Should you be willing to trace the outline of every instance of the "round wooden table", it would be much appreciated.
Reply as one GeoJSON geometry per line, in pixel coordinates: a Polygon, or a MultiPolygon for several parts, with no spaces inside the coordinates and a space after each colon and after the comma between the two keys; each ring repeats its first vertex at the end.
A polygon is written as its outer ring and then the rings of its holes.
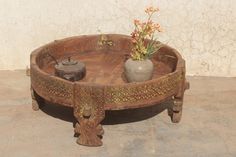
{"type": "Polygon", "coordinates": [[[114,34],[107,34],[103,35],[87,35],[57,40],[41,47],[32,52],[30,63],[31,63],[30,74],[31,80],[32,106],[34,110],[38,110],[43,100],[74,108],[74,115],[77,120],[74,132],[80,134],[76,143],[88,146],[102,146],[101,138],[104,132],[100,123],[105,118],[105,110],[120,110],[134,108],[138,108],[158,104],[165,101],[173,100],[173,106],[169,110],[169,114],[173,122],[179,122],[181,118],[184,93],[185,90],[189,88],[189,84],[186,80],[185,75],[185,61],[177,51],[169,46],[165,45],[153,56],[152,60],[155,66],[152,80],[135,83],[127,83],[123,73],[123,66],[126,59],[132,48],[132,44],[130,36],[114,34]],[[86,66],[86,76],[80,81],[71,82],[55,76],[55,62],[51,56],[55,56],[56,60],[60,61],[69,57],[84,62],[86,66]]]}

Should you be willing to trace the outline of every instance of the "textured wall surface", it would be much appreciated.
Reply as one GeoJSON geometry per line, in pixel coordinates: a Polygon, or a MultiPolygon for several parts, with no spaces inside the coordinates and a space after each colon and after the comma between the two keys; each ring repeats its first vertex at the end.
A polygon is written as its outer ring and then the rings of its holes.
{"type": "Polygon", "coordinates": [[[99,32],[99,30],[103,33],[115,33],[130,34],[133,28],[132,21],[135,18],[145,19],[143,9],[150,5],[159,6],[161,11],[159,16],[155,20],[159,21],[165,31],[159,35],[159,40],[172,46],[179,50],[187,61],[187,74],[192,75],[229,76],[236,76],[236,0],[140,0],[57,0],[42,0],[38,1],[34,0],[0,0],[0,69],[22,69],[29,65],[29,55],[32,50],[55,39],[84,34],[94,34],[99,32]]]}

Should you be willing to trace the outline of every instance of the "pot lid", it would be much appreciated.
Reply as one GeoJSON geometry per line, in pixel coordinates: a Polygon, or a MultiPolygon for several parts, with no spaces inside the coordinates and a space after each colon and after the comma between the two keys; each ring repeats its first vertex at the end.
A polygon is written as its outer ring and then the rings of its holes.
{"type": "Polygon", "coordinates": [[[67,66],[75,65],[78,64],[78,61],[72,60],[71,57],[68,57],[68,59],[62,61],[62,65],[67,66]]]}
{"type": "Polygon", "coordinates": [[[68,57],[68,59],[63,60],[57,64],[55,66],[55,70],[58,71],[63,71],[65,73],[78,72],[84,69],[85,69],[85,64],[79,61],[73,60],[72,61],[71,57],[68,57]]]}

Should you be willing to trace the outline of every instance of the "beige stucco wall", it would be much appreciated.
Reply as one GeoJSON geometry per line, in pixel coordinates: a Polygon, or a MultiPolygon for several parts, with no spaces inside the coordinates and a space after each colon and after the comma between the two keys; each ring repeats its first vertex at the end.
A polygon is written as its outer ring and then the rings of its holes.
{"type": "Polygon", "coordinates": [[[188,75],[236,76],[236,0],[153,0],[60,0],[0,0],[0,69],[24,69],[29,63],[29,55],[31,51],[41,45],[54,40],[70,36],[85,34],[95,34],[100,30],[104,33],[119,33],[128,34],[133,30],[132,20],[135,18],[144,18],[143,9],[150,4],[157,6],[161,9],[160,16],[157,18],[166,31],[159,36],[159,40],[169,44],[179,50],[185,58],[187,62],[187,71],[188,75]]]}

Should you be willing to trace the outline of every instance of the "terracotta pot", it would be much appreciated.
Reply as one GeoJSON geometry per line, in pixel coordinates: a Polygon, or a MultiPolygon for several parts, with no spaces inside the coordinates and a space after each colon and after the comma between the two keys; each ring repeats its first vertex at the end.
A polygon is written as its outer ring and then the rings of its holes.
{"type": "Polygon", "coordinates": [[[132,60],[130,57],[125,63],[124,67],[124,71],[126,78],[128,82],[138,82],[150,80],[152,78],[154,66],[151,60],[148,59],[140,61],[132,60]]]}

